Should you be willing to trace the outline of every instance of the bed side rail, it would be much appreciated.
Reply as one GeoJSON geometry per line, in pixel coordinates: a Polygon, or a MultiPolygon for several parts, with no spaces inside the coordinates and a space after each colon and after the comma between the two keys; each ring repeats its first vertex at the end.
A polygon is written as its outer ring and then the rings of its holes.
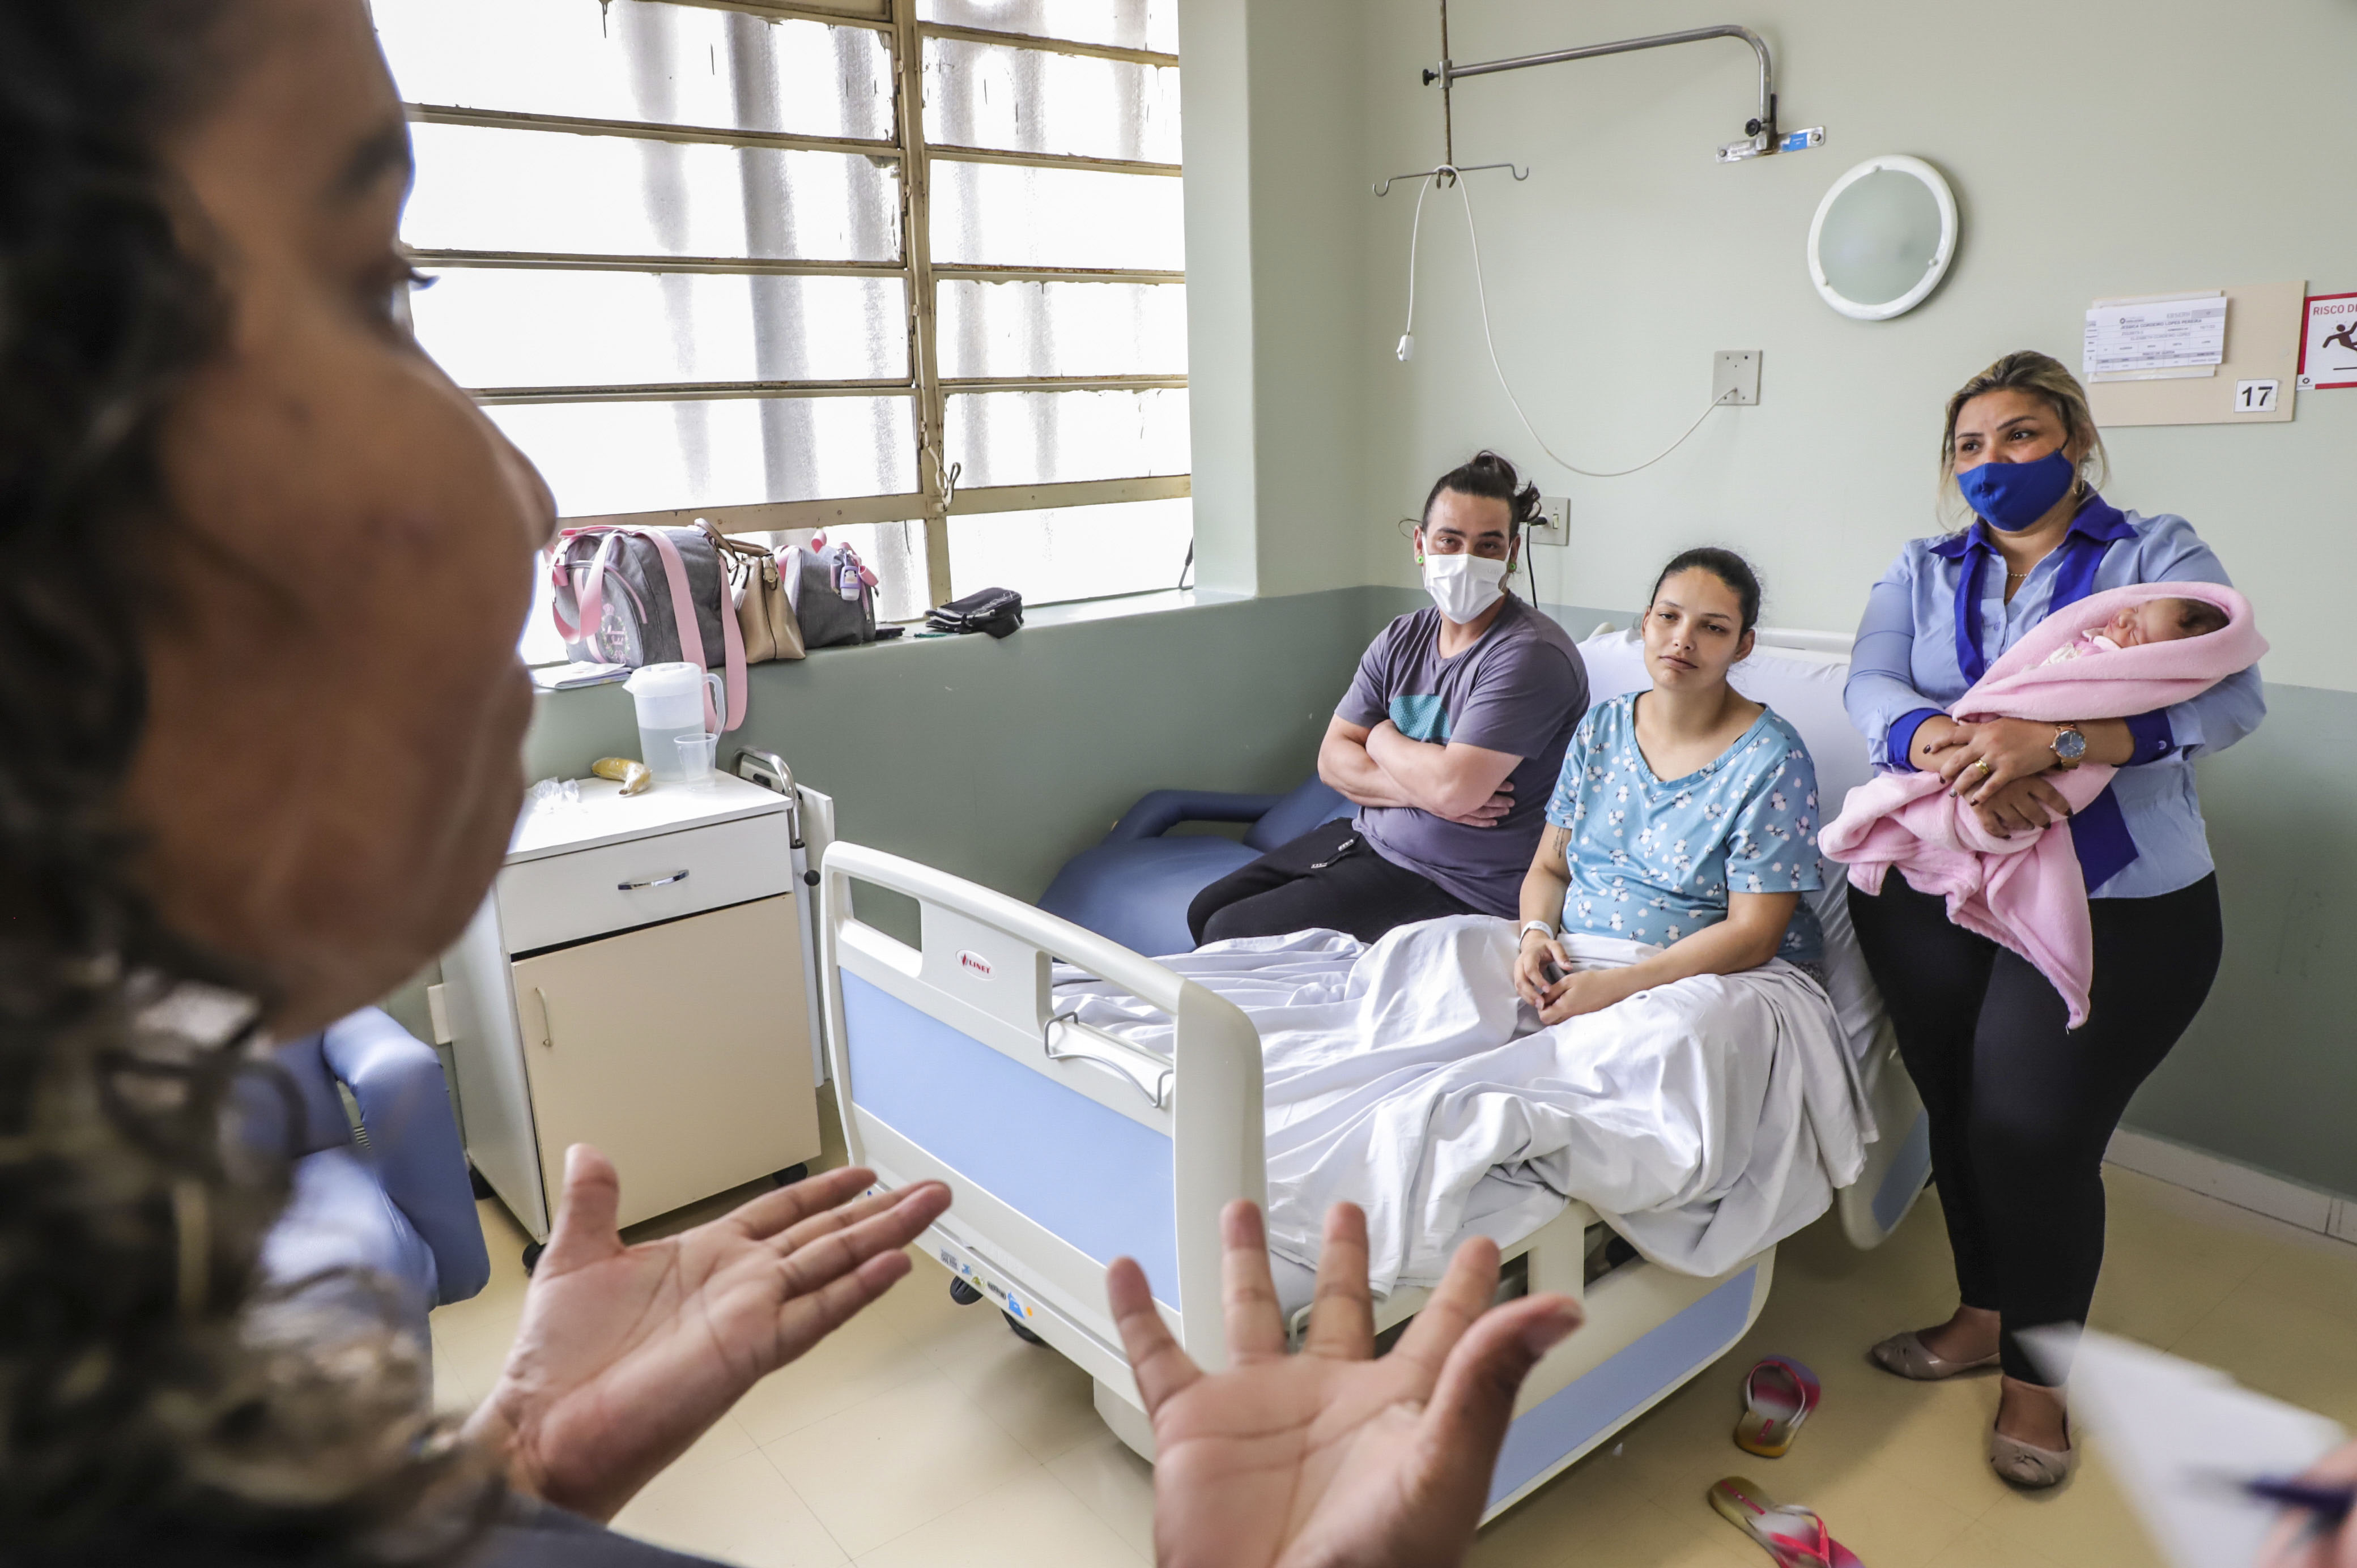
{"type": "Polygon", "coordinates": [[[821,958],[827,1048],[851,1155],[895,1184],[938,1176],[958,1195],[940,1230],[1096,1337],[1116,1345],[1103,1304],[1103,1267],[1119,1251],[1139,1256],[1174,1327],[1198,1359],[1222,1360],[1217,1212],[1236,1197],[1265,1202],[1261,1058],[1257,1031],[1234,1005],[1119,944],[1017,900],[902,857],[838,841],[823,861],[821,958]],[[1175,1054],[1168,1058],[1074,1019],[1056,1005],[1049,968],[1058,960],[1078,966],[1170,1015],[1177,1023],[1175,1054]],[[920,943],[913,948],[855,916],[851,894],[857,882],[899,893],[920,905],[920,943]]]}

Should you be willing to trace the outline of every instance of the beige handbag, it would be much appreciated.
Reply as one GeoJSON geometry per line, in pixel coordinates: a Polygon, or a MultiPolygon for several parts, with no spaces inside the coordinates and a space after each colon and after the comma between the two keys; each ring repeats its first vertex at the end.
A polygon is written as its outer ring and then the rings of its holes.
{"type": "Polygon", "coordinates": [[[746,663],[804,659],[806,651],[799,623],[774,558],[765,547],[722,534],[707,519],[696,521],[711,538],[733,584],[735,608],[742,636],[746,663]]]}

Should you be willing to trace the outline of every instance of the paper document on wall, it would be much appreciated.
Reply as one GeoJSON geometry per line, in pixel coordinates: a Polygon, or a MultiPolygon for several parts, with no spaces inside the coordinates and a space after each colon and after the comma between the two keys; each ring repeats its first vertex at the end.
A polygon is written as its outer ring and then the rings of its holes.
{"type": "Polygon", "coordinates": [[[2083,371],[2092,380],[2150,379],[2212,375],[2223,359],[2227,302],[2222,291],[2207,291],[2201,294],[2098,302],[2085,312],[2083,371]]]}
{"type": "Polygon", "coordinates": [[[2280,1516],[2277,1508],[2244,1494],[2240,1483],[2254,1478],[2290,1479],[2344,1440],[2342,1429],[2327,1418],[2241,1387],[2224,1373],[2128,1341],[2093,1332],[2077,1337],[2055,1328],[2034,1328],[2019,1337],[2031,1354],[2057,1375],[2069,1369],[2074,1416],[2083,1412],[2151,1537],[2176,1568],[2236,1568],[2251,1563],[2280,1516]]]}

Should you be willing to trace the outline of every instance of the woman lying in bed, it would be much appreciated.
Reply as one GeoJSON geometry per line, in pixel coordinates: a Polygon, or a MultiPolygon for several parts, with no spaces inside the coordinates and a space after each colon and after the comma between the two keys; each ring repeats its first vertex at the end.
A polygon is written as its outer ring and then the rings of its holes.
{"type": "Polygon", "coordinates": [[[1801,895],[1824,886],[1815,843],[1818,803],[1813,762],[1797,731],[1771,710],[1733,691],[1727,673],[1753,646],[1760,588],[1748,563],[1728,550],[1705,548],[1678,554],[1658,578],[1641,632],[1652,690],[1597,703],[1576,730],[1547,811],[1548,825],[1523,886],[1515,987],[1549,1025],[1609,1007],[1649,988],[1694,976],[1740,972],[1781,956],[1822,978],[1822,932],[1801,895]],[[1574,972],[1560,936],[1577,930],[1652,944],[1662,950],[1630,966],[1574,972]]]}

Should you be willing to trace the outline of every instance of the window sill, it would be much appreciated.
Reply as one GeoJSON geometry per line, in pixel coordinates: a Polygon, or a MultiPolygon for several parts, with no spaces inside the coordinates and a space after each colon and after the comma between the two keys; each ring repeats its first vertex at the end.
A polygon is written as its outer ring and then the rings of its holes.
{"type": "MultiPolygon", "coordinates": [[[[1252,595],[1212,589],[1191,588],[1166,590],[1094,599],[1060,602],[1025,609],[1025,630],[1089,623],[1246,601],[1252,595]]],[[[904,629],[899,637],[875,643],[843,645],[811,650],[810,658],[818,659],[965,639],[962,637],[920,636],[923,621],[899,623],[904,629]]]]}
{"type": "Polygon", "coordinates": [[[1103,598],[1060,602],[1025,609],[1026,628],[1074,624],[1165,612],[1178,609],[1242,601],[1253,596],[1215,590],[1190,588],[1164,590],[1103,598]]]}

